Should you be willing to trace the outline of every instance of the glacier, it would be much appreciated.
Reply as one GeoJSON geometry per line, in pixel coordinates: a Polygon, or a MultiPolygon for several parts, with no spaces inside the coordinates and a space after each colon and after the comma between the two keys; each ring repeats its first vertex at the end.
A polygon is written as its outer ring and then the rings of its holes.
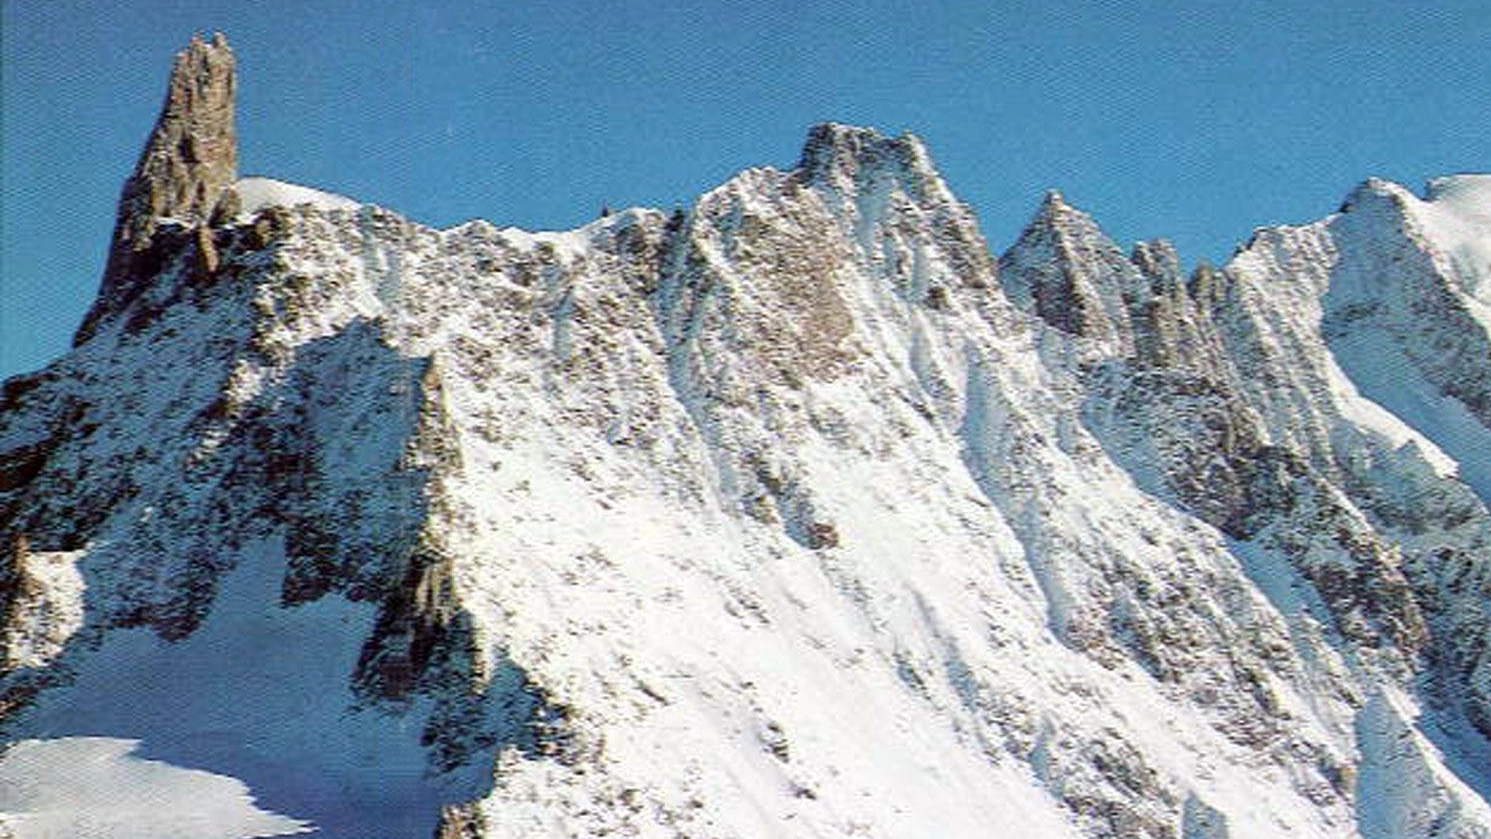
{"type": "MultiPolygon", "coordinates": [[[[145,757],[240,780],[263,808],[329,837],[680,836],[759,837],[1491,837],[1491,176],[1439,178],[1422,194],[1370,179],[1318,223],[1258,229],[1225,265],[1187,272],[1163,239],[1121,250],[1087,214],[1050,192],[1016,242],[996,257],[918,139],[832,123],[813,127],[795,167],[747,169],[678,212],[628,208],[569,232],[528,232],[477,221],[437,230],[373,205],[234,171],[231,52],[221,37],[182,53],[163,115],[125,192],[101,292],[70,353],[40,372],[6,381],[0,399],[0,615],[4,615],[0,771],[16,750],[83,737],[137,740],[145,757]],[[207,138],[181,157],[182,136],[207,138]]],[[[0,812],[0,823],[24,838],[28,815],[0,812]]]]}

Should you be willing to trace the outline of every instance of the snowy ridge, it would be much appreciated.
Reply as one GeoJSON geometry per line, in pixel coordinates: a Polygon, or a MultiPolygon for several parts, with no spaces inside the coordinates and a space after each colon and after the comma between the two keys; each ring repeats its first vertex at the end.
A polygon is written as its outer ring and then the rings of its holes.
{"type": "MultiPolygon", "coordinates": [[[[1431,180],[1426,189],[1427,201],[1416,203],[1414,210],[1427,234],[1426,238],[1442,250],[1449,261],[1449,267],[1456,272],[1465,284],[1467,293],[1483,306],[1491,308],[1491,251],[1491,244],[1487,243],[1484,233],[1491,225],[1491,175],[1458,175],[1431,180]]],[[[1491,322],[1486,316],[1488,309],[1482,308],[1478,312],[1482,324],[1491,330],[1491,322]]]]}
{"type": "Polygon", "coordinates": [[[340,195],[263,177],[251,177],[238,179],[231,187],[236,194],[239,205],[238,210],[240,217],[251,218],[260,211],[269,207],[279,207],[288,208],[303,204],[323,210],[356,210],[362,205],[358,202],[340,195]]]}
{"type": "Polygon", "coordinates": [[[43,372],[7,381],[0,409],[0,532],[24,537],[5,568],[39,582],[5,602],[8,660],[0,685],[0,724],[9,740],[95,736],[140,739],[145,753],[243,781],[265,809],[316,825],[322,836],[442,835],[1241,837],[1491,837],[1491,527],[1487,416],[1476,396],[1491,357],[1464,328],[1485,285],[1482,178],[1441,181],[1426,202],[1378,181],[1356,191],[1342,212],[1311,226],[1263,230],[1226,266],[1184,277],[1168,243],[1144,243],[1125,255],[1087,215],[1050,195],[1018,241],[997,261],[917,139],[828,124],[812,130],[797,168],[744,171],[678,214],[629,209],[568,233],[526,233],[478,221],[440,232],[371,206],[269,181],[237,181],[238,212],[191,231],[159,226],[159,272],[123,283],[76,351],[43,372]],[[187,697],[151,692],[182,672],[202,688],[187,697]],[[110,684],[121,667],[158,675],[131,688],[110,684]]]}

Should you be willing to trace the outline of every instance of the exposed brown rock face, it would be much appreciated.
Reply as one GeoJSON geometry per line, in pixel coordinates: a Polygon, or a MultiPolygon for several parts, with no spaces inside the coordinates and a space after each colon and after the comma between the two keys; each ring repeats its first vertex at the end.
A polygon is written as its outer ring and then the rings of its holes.
{"type": "Polygon", "coordinates": [[[483,835],[484,821],[475,805],[454,805],[443,808],[440,821],[436,831],[435,839],[477,839],[483,835]]]}
{"type": "Polygon", "coordinates": [[[5,625],[9,625],[12,611],[15,611],[20,601],[29,594],[30,582],[26,566],[26,560],[29,554],[29,544],[24,534],[17,532],[5,541],[9,543],[0,548],[0,619],[4,619],[5,625]]]}
{"type": "Polygon", "coordinates": [[[139,276],[154,274],[166,257],[154,248],[158,225],[167,218],[191,226],[207,223],[218,201],[237,178],[234,104],[236,83],[235,58],[224,36],[218,32],[209,43],[196,36],[176,57],[161,112],[134,171],[122,189],[113,238],[99,297],[74,338],[75,346],[92,335],[100,319],[123,308],[135,294],[139,276]]]}

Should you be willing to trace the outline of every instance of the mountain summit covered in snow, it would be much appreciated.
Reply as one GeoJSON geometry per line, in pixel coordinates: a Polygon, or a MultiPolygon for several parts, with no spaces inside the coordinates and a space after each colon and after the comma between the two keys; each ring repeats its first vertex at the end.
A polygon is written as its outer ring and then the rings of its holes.
{"type": "Polygon", "coordinates": [[[1437,179],[1424,195],[1369,180],[1319,223],[1258,230],[1225,266],[1186,272],[1163,239],[1121,250],[1089,216],[1051,192],[1017,241],[997,259],[916,138],[830,124],[812,128],[797,166],[746,170],[677,213],[629,208],[567,233],[531,233],[476,221],[441,231],[344,197],[236,173],[233,54],[220,36],[178,56],[163,113],[123,194],[102,289],[69,354],[40,372],[7,380],[0,398],[0,736],[0,834],[247,837],[300,831],[328,837],[1043,837],[1467,839],[1491,834],[1491,176],[1437,179]],[[83,756],[96,768],[80,792],[57,765],[83,756]]]}

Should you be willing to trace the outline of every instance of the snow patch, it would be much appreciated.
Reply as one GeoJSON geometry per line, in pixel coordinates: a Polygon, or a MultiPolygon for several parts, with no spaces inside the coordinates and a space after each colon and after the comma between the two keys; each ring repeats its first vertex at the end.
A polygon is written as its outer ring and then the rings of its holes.
{"type": "Polygon", "coordinates": [[[321,210],[356,210],[363,206],[361,202],[337,194],[263,177],[249,177],[238,180],[233,187],[240,201],[240,216],[248,217],[268,207],[292,207],[300,205],[309,205],[321,210]]]}
{"type": "Polygon", "coordinates": [[[1409,201],[1410,211],[1459,280],[1463,290],[1471,299],[1466,301],[1471,312],[1487,329],[1491,331],[1491,175],[1458,175],[1430,180],[1426,191],[1427,201],[1409,201]]]}
{"type": "Polygon", "coordinates": [[[1442,754],[1413,724],[1419,713],[1410,698],[1387,686],[1370,698],[1357,720],[1357,737],[1363,758],[1357,782],[1359,827],[1363,839],[1397,839],[1401,837],[1482,837],[1487,835],[1484,826],[1491,822],[1491,810],[1478,795],[1445,767],[1442,754]]]}
{"type": "Polygon", "coordinates": [[[117,738],[72,737],[52,740],[26,740],[12,744],[0,756],[0,834],[20,839],[246,839],[313,832],[314,828],[307,823],[257,808],[248,787],[235,778],[199,770],[187,769],[135,755],[139,742],[117,738]]]}
{"type": "MultiPolygon", "coordinates": [[[[1444,477],[1459,475],[1460,465],[1429,438],[1417,431],[1380,402],[1365,398],[1357,386],[1341,367],[1342,356],[1358,372],[1364,382],[1373,380],[1363,367],[1384,359],[1373,356],[1373,347],[1370,342],[1362,341],[1358,345],[1345,338],[1336,342],[1340,355],[1330,354],[1325,355],[1325,371],[1332,398],[1344,418],[1385,438],[1396,449],[1412,443],[1439,476],[1444,477]],[[1345,344],[1353,344],[1348,350],[1345,344]]],[[[1405,401],[1395,398],[1389,393],[1380,393],[1381,398],[1394,402],[1398,409],[1418,418],[1423,412],[1410,410],[1405,401]]],[[[1392,359],[1396,366],[1390,366],[1384,373],[1391,375],[1405,371],[1406,359],[1392,359]]],[[[1439,403],[1449,403],[1448,398],[1426,393],[1423,397],[1439,403]]]]}
{"type": "MultiPolygon", "coordinates": [[[[442,805],[477,797],[489,781],[488,771],[474,766],[470,777],[433,776],[420,738],[428,704],[416,701],[399,713],[360,706],[349,685],[363,641],[372,629],[373,609],[332,596],[288,609],[278,605],[286,562],[279,544],[268,542],[249,546],[223,582],[209,619],[183,642],[166,642],[144,628],[110,632],[99,650],[80,664],[71,689],[44,692],[16,735],[31,738],[104,737],[137,742],[145,757],[243,779],[267,807],[311,820],[326,839],[386,839],[427,834],[442,805]]],[[[130,788],[144,795],[169,795],[177,788],[158,772],[141,778],[130,788]],[[154,781],[166,784],[151,792],[154,781]]],[[[155,835],[216,836],[184,833],[155,835]]]]}
{"type": "MultiPolygon", "coordinates": [[[[1361,394],[1417,431],[1410,439],[1436,469],[1443,471],[1445,458],[1452,459],[1452,470],[1484,500],[1491,501],[1491,463],[1484,454],[1491,450],[1491,432],[1458,401],[1441,393],[1418,373],[1416,368],[1396,345],[1373,331],[1351,332],[1331,341],[1332,357],[1361,394]]],[[[1341,399],[1342,412],[1357,420],[1370,419],[1364,401],[1341,399]]],[[[1398,436],[1388,424],[1373,421],[1362,424],[1380,431],[1397,441],[1398,436]]],[[[1338,389],[1346,383],[1336,382],[1338,389]]]]}

